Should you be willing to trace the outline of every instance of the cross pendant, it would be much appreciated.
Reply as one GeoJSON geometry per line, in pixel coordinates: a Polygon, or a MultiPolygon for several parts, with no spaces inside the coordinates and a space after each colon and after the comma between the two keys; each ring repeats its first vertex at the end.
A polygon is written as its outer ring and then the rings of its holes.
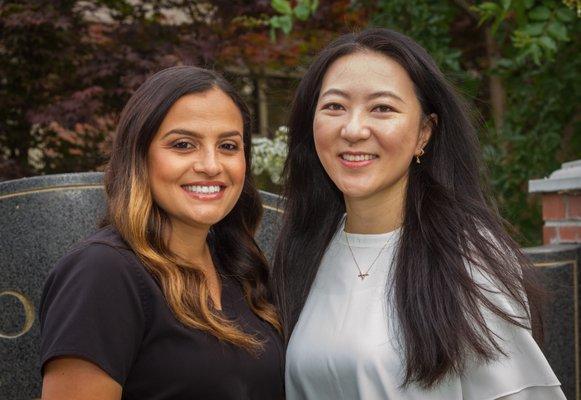
{"type": "Polygon", "coordinates": [[[361,278],[362,282],[368,275],[368,273],[364,273],[362,272],[358,274],[358,277],[361,278]]]}

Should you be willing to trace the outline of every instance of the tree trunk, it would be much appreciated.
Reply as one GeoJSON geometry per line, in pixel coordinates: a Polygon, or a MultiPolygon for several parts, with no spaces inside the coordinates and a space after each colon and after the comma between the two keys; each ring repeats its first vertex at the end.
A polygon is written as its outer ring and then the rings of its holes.
{"type": "Polygon", "coordinates": [[[258,122],[259,134],[262,136],[267,137],[269,136],[268,109],[268,104],[266,92],[267,85],[265,76],[260,76],[257,80],[256,88],[257,92],[258,104],[258,122]]]}
{"type": "MultiPolygon", "coordinates": [[[[501,77],[492,73],[489,73],[489,90],[490,96],[491,112],[495,128],[497,132],[501,130],[503,122],[505,111],[506,96],[501,77]]],[[[489,69],[493,69],[496,65],[499,55],[498,47],[492,34],[490,28],[486,28],[485,32],[488,63],[489,69]]]]}

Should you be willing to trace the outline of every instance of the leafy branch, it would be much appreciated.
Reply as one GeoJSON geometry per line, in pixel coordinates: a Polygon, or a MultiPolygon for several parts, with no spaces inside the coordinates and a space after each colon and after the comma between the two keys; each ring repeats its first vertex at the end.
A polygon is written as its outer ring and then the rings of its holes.
{"type": "Polygon", "coordinates": [[[279,28],[286,36],[292,31],[294,20],[305,21],[316,12],[319,4],[319,0],[298,0],[293,8],[289,0],[271,0],[271,7],[280,15],[272,16],[268,22],[270,29],[271,40],[276,40],[276,32],[279,28]]]}
{"type": "MultiPolygon", "coordinates": [[[[531,58],[536,65],[540,65],[543,59],[553,60],[558,50],[559,44],[569,41],[570,24],[576,19],[575,12],[568,6],[564,2],[560,4],[555,1],[548,1],[538,6],[534,0],[515,1],[511,0],[502,0],[498,2],[486,1],[471,8],[479,15],[479,26],[487,22],[491,24],[491,31],[493,35],[497,34],[500,27],[507,21],[512,20],[516,22],[511,38],[512,44],[518,50],[514,60],[518,65],[522,65],[531,58]]],[[[504,60],[499,64],[507,67],[512,66],[504,60]]]]}

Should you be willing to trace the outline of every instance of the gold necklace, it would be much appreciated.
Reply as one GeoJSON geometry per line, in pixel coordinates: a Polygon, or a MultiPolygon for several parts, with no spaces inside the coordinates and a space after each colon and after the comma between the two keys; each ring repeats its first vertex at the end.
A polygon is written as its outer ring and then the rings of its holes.
{"type": "Polygon", "coordinates": [[[360,267],[357,261],[353,251],[350,245],[347,234],[344,230],[343,232],[349,249],[356,266],[359,272],[358,276],[362,281],[368,276],[370,271],[389,242],[389,238],[380,250],[379,252],[373,261],[365,272],[365,274],[363,271],[360,267]]]}

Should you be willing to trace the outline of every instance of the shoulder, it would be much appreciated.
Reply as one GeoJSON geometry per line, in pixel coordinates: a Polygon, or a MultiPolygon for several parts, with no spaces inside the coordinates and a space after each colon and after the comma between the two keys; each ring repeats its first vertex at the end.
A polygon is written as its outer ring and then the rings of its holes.
{"type": "Polygon", "coordinates": [[[113,226],[106,226],[93,233],[76,244],[70,250],[63,258],[85,252],[100,252],[106,255],[112,256],[113,255],[134,254],[131,248],[123,239],[118,231],[113,226]]]}
{"type": "Polygon", "coordinates": [[[68,309],[73,303],[75,308],[89,310],[97,315],[103,310],[108,310],[129,308],[149,321],[151,304],[155,295],[155,282],[146,270],[134,252],[123,241],[117,232],[112,228],[105,228],[96,232],[79,243],[58,261],[51,270],[45,282],[41,298],[40,314],[44,319],[51,309],[53,314],[61,309],[68,309]]]}
{"type": "Polygon", "coordinates": [[[53,266],[45,283],[45,295],[52,292],[63,290],[83,291],[88,290],[95,293],[102,293],[115,290],[134,293],[145,302],[146,296],[146,289],[150,284],[151,279],[137,256],[123,240],[117,231],[111,227],[106,227],[99,230],[76,245],[53,266]]]}
{"type": "Polygon", "coordinates": [[[519,246],[503,231],[494,232],[491,228],[486,227],[481,224],[475,223],[477,230],[477,237],[471,237],[464,255],[464,262],[469,273],[475,284],[485,290],[499,291],[510,296],[523,289],[523,270],[529,266],[519,246]]]}
{"type": "Polygon", "coordinates": [[[84,358],[96,364],[121,384],[125,381],[141,345],[143,337],[151,325],[151,305],[154,300],[154,280],[147,272],[137,257],[112,228],[106,228],[98,231],[78,244],[55,264],[46,281],[41,299],[39,316],[41,333],[41,346],[42,364],[55,357],[68,356],[84,358]]]}
{"type": "Polygon", "coordinates": [[[91,272],[94,269],[100,272],[106,272],[110,274],[118,274],[122,272],[135,273],[136,268],[140,263],[138,258],[131,249],[128,244],[124,242],[119,233],[113,228],[108,226],[97,231],[80,242],[75,245],[70,251],[57,261],[50,274],[71,272],[72,270],[85,271],[91,272]]]}

